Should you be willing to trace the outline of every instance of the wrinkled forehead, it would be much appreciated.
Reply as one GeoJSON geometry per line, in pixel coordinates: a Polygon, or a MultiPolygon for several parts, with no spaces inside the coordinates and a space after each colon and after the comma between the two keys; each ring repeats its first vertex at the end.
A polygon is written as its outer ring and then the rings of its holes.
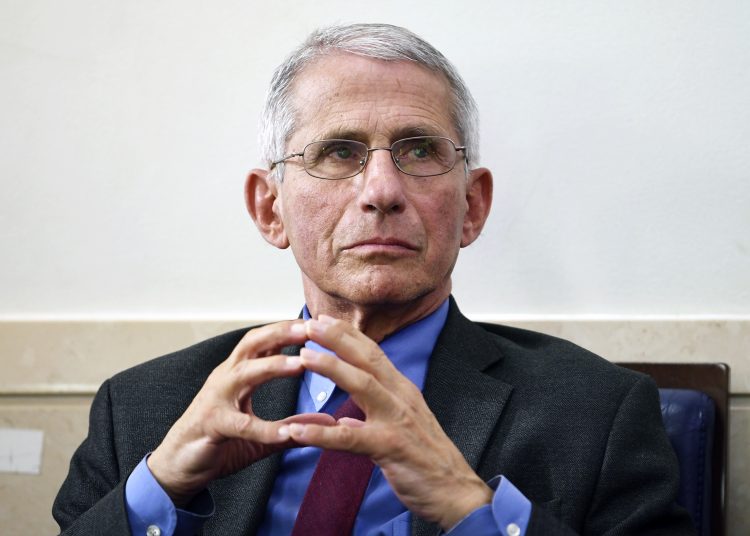
{"type": "Polygon", "coordinates": [[[296,76],[291,92],[292,103],[295,113],[295,124],[289,141],[338,138],[356,139],[370,143],[376,138],[381,141],[398,139],[410,135],[441,135],[456,139],[456,128],[453,118],[453,96],[448,82],[443,75],[411,61],[387,61],[350,54],[339,54],[319,57],[309,64],[296,76]]]}

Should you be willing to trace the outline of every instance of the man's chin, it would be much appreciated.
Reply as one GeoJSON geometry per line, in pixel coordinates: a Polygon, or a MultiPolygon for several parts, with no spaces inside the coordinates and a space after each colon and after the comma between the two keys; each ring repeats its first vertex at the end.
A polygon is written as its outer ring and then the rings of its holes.
{"type": "Polygon", "coordinates": [[[347,270],[340,270],[328,273],[317,282],[303,273],[303,281],[307,300],[316,298],[336,302],[338,307],[396,307],[409,305],[419,307],[419,302],[434,296],[436,300],[445,299],[450,293],[451,286],[450,275],[440,278],[423,270],[405,269],[391,265],[370,265],[353,267],[347,270]]]}
{"type": "Polygon", "coordinates": [[[354,284],[350,285],[345,288],[332,289],[332,294],[340,300],[362,307],[396,307],[415,304],[428,296],[438,292],[438,288],[434,285],[418,285],[411,281],[401,281],[390,277],[387,281],[377,282],[370,281],[369,284],[360,285],[354,284]]]}

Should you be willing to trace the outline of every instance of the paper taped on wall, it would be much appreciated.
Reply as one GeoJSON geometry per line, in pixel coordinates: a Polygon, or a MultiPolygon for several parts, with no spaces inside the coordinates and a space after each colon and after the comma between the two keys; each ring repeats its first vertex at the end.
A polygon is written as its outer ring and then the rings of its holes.
{"type": "Polygon", "coordinates": [[[43,430],[0,428],[0,472],[32,474],[39,474],[41,466],[43,438],[43,430]]]}

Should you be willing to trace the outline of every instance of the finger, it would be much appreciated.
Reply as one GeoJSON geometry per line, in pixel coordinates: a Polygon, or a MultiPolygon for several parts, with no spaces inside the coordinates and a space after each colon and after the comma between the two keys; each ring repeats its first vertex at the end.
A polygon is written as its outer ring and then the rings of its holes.
{"type": "Polygon", "coordinates": [[[338,420],[338,424],[354,428],[360,428],[365,425],[365,421],[348,417],[343,417],[338,420]]]}
{"type": "Polygon", "coordinates": [[[211,423],[217,438],[221,440],[232,439],[242,439],[256,444],[265,445],[280,444],[290,439],[279,433],[279,429],[287,425],[279,421],[267,421],[250,414],[244,413],[234,408],[227,407],[223,410],[215,412],[211,417],[211,423]]]}
{"type": "Polygon", "coordinates": [[[287,425],[292,423],[311,424],[316,424],[326,426],[331,426],[337,423],[336,419],[331,415],[324,413],[303,413],[293,415],[279,421],[277,421],[283,425],[287,425]]]}
{"type": "Polygon", "coordinates": [[[333,426],[337,423],[333,417],[325,413],[302,413],[298,415],[293,415],[279,421],[267,421],[245,413],[229,410],[213,416],[214,431],[222,438],[237,438],[263,445],[274,445],[278,447],[294,447],[299,445],[290,437],[289,428],[290,423],[297,423],[310,424],[318,426],[333,426]]]}
{"type": "Polygon", "coordinates": [[[305,323],[308,337],[315,342],[332,351],[342,359],[363,370],[372,374],[382,381],[389,383],[397,378],[397,370],[375,342],[348,323],[322,315],[316,320],[310,320],[305,323]]]}
{"type": "Polygon", "coordinates": [[[271,355],[277,353],[285,346],[304,343],[307,339],[306,331],[303,320],[297,320],[274,323],[248,331],[230,354],[229,361],[234,362],[245,359],[271,355]]]}
{"type": "Polygon", "coordinates": [[[273,355],[275,356],[240,361],[229,369],[230,373],[230,378],[226,385],[225,392],[236,394],[239,398],[253,390],[253,388],[274,378],[299,375],[304,369],[299,356],[273,355]]]}
{"type": "Polygon", "coordinates": [[[321,426],[332,426],[337,423],[332,416],[321,413],[313,413],[294,415],[278,421],[267,421],[252,415],[245,414],[233,408],[226,408],[225,410],[215,412],[211,417],[213,432],[212,436],[222,440],[226,439],[237,438],[263,445],[275,445],[296,446],[295,442],[290,438],[288,428],[291,423],[300,423],[321,426]]]}
{"type": "Polygon", "coordinates": [[[304,368],[317,373],[330,379],[339,387],[350,394],[359,407],[368,415],[378,412],[386,411],[392,406],[394,401],[390,392],[379,381],[375,376],[351,364],[328,353],[320,352],[307,348],[303,348],[300,353],[300,359],[304,368]]]}
{"type": "Polygon", "coordinates": [[[323,426],[312,424],[306,424],[294,423],[289,426],[290,438],[299,444],[366,455],[372,457],[377,456],[380,446],[374,430],[367,427],[365,422],[361,427],[346,426],[341,424],[334,426],[323,426]]]}
{"type": "Polygon", "coordinates": [[[289,438],[289,425],[293,423],[306,424],[314,424],[322,426],[332,426],[336,425],[336,421],[332,416],[325,413],[305,413],[301,414],[293,415],[282,420],[278,421],[281,425],[278,431],[279,436],[282,438],[289,438]]]}

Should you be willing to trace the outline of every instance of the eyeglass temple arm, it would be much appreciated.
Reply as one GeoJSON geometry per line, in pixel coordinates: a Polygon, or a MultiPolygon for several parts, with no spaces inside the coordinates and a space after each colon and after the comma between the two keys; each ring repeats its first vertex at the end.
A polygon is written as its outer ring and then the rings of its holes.
{"type": "Polygon", "coordinates": [[[456,146],[456,151],[460,151],[459,150],[464,152],[464,159],[468,170],[469,161],[469,157],[468,153],[467,148],[466,146],[458,146],[457,148],[456,146]]]}
{"type": "Polygon", "coordinates": [[[303,156],[304,152],[299,152],[301,153],[292,153],[279,159],[280,160],[272,161],[271,164],[270,169],[271,169],[280,163],[281,163],[293,157],[303,156]]]}

